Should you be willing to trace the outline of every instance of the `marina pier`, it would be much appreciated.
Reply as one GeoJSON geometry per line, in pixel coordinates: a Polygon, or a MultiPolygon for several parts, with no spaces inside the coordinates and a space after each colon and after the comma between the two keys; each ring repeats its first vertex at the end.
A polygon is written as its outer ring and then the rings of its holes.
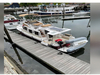
{"type": "MultiPolygon", "coordinates": [[[[12,39],[13,43],[13,45],[15,45],[20,48],[21,48],[23,52],[24,52],[38,61],[46,67],[50,69],[56,73],[57,74],[89,74],[90,72],[90,64],[85,62],[81,60],[71,56],[65,53],[62,54],[64,55],[58,55],[59,51],[50,47],[46,46],[43,45],[39,43],[35,40],[30,39],[24,36],[18,34],[11,31],[9,31],[9,33],[12,39]]],[[[9,40],[5,34],[4,39],[8,41],[9,41],[9,40]]]]}
{"type": "Polygon", "coordinates": [[[72,20],[83,19],[89,19],[91,17],[89,16],[79,16],[77,17],[72,17],[62,18],[62,20],[72,20]]]}

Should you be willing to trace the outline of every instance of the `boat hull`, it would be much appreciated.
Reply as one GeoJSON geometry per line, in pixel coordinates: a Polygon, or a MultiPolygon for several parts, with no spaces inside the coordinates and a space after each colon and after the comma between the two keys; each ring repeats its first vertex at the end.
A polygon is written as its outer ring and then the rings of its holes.
{"type": "Polygon", "coordinates": [[[57,14],[61,14],[63,13],[58,13],[50,12],[52,13],[48,12],[34,12],[34,14],[43,15],[52,15],[57,14]]]}
{"type": "Polygon", "coordinates": [[[17,22],[13,22],[5,23],[3,24],[7,27],[6,28],[11,30],[12,29],[16,29],[18,25],[21,25],[23,23],[18,21],[17,22]]]}

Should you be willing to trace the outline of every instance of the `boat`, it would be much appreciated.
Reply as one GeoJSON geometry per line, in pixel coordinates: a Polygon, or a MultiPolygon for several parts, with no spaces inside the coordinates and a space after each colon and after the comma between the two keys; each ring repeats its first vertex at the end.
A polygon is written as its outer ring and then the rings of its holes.
{"type": "Polygon", "coordinates": [[[58,7],[58,5],[54,6],[45,7],[47,6],[43,4],[39,7],[41,8],[39,10],[41,11],[34,11],[34,14],[43,15],[50,15],[59,14],[63,14],[63,9],[65,14],[68,13],[73,13],[74,12],[74,8],[78,6],[76,5],[75,5],[67,7],[62,7],[64,6],[58,7]]]}
{"type": "Polygon", "coordinates": [[[41,42],[41,44],[45,45],[46,46],[51,46],[55,48],[60,51],[65,52],[71,52],[76,51],[76,50],[81,48],[85,46],[88,41],[86,38],[87,37],[82,37],[76,38],[70,34],[67,33],[72,30],[68,28],[60,28],[53,26],[50,24],[44,24],[41,22],[36,20],[32,20],[30,21],[25,21],[22,25],[18,25],[17,28],[17,30],[21,32],[23,34],[30,37],[35,39],[41,42]]]}
{"type": "Polygon", "coordinates": [[[4,15],[4,25],[5,25],[7,29],[16,29],[16,26],[20,24],[20,22],[15,16],[8,14],[9,15],[4,15]]]}
{"type": "Polygon", "coordinates": [[[73,15],[78,16],[79,15],[83,15],[90,14],[90,12],[88,11],[80,11],[76,13],[73,13],[73,15]]]}
{"type": "Polygon", "coordinates": [[[25,14],[26,12],[21,11],[17,11],[13,13],[16,15],[17,14],[25,14]]]}

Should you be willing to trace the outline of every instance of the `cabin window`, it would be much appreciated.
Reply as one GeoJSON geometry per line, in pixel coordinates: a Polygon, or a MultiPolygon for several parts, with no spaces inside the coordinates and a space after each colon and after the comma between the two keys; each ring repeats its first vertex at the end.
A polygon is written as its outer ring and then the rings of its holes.
{"type": "Polygon", "coordinates": [[[32,33],[32,30],[29,29],[29,32],[32,33]]]}
{"type": "Polygon", "coordinates": [[[14,19],[15,18],[11,18],[12,22],[14,19]]]}
{"type": "Polygon", "coordinates": [[[50,35],[49,34],[49,38],[52,38],[54,36],[50,35]]]}
{"type": "Polygon", "coordinates": [[[10,23],[10,25],[13,25],[13,23],[10,23]]]}
{"type": "Polygon", "coordinates": [[[34,30],[35,35],[38,35],[39,33],[35,31],[34,30]]]}
{"type": "Polygon", "coordinates": [[[46,34],[50,31],[45,30],[45,34],[46,34]]]}
{"type": "Polygon", "coordinates": [[[69,11],[69,9],[66,9],[66,11],[69,11]]]}
{"type": "Polygon", "coordinates": [[[27,27],[23,27],[24,30],[27,30],[27,27]]]}
{"type": "Polygon", "coordinates": [[[20,24],[20,22],[17,23],[20,24]]]}

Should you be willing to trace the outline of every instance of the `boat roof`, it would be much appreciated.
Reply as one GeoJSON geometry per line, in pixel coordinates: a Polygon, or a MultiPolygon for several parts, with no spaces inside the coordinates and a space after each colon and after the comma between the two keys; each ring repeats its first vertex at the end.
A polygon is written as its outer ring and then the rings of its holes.
{"type": "Polygon", "coordinates": [[[33,25],[38,26],[42,24],[44,24],[40,22],[38,23],[33,24],[33,25]]]}
{"type": "Polygon", "coordinates": [[[65,32],[70,31],[72,29],[64,28],[60,28],[52,26],[48,28],[45,29],[49,31],[49,33],[47,34],[54,35],[61,34],[65,32]]]}
{"type": "MultiPolygon", "coordinates": [[[[50,25],[52,24],[46,24],[40,23],[42,22],[38,23],[35,23],[36,26],[39,26],[37,29],[34,30],[39,31],[37,30],[41,29],[49,31],[48,34],[53,35],[62,34],[62,33],[70,31],[72,29],[66,28],[60,28],[53,26],[50,25]],[[44,24],[43,25],[40,26],[40,24],[44,24]]],[[[35,27],[31,28],[34,29],[34,28],[35,27]]],[[[32,26],[34,26],[33,24],[32,26]]]]}
{"type": "Polygon", "coordinates": [[[44,25],[40,26],[42,27],[47,27],[52,25],[50,24],[46,24],[44,25]]]}
{"type": "Polygon", "coordinates": [[[30,14],[22,14],[18,16],[23,17],[28,15],[30,14]]]}

